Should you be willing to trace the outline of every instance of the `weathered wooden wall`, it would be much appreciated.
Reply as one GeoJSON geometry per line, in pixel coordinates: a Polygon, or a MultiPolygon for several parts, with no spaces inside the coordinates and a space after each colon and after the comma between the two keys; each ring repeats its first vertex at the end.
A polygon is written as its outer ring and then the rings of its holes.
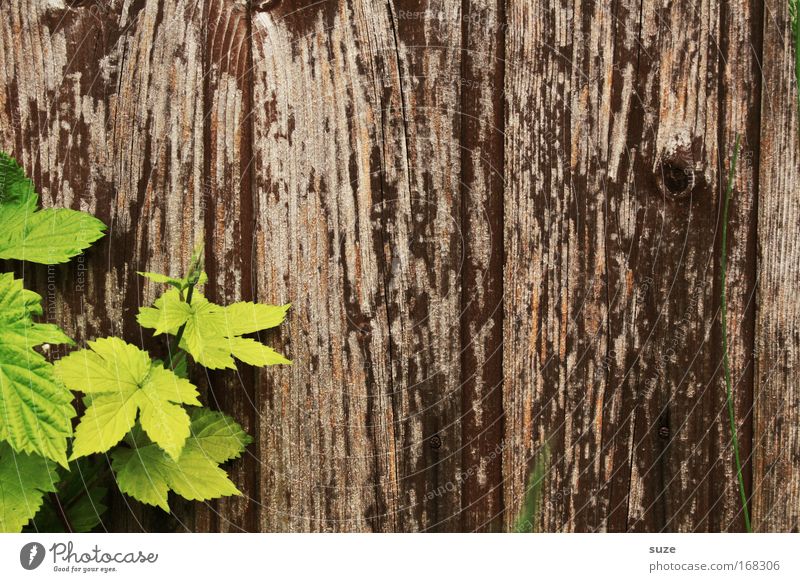
{"type": "Polygon", "coordinates": [[[32,175],[46,203],[93,211],[110,226],[109,236],[78,261],[59,268],[24,269],[29,284],[45,295],[47,314],[81,341],[115,332],[157,351],[164,347],[136,327],[133,314],[158,291],[135,275],[138,269],[179,273],[196,239],[205,239],[212,298],[294,304],[287,325],[264,337],[294,359],[295,366],[196,377],[208,402],[239,418],[256,441],[231,473],[246,496],[204,505],[182,503],[170,517],[117,496],[105,525],[111,530],[284,531],[383,531],[504,530],[513,526],[534,454],[548,441],[552,452],[538,528],[544,531],[714,531],[742,529],[721,369],[720,294],[721,192],[736,133],[744,136],[729,229],[729,338],[746,478],[756,530],[785,532],[800,527],[800,236],[800,155],[791,41],[785,2],[518,0],[0,0],[0,147],[16,156],[32,175]]]}

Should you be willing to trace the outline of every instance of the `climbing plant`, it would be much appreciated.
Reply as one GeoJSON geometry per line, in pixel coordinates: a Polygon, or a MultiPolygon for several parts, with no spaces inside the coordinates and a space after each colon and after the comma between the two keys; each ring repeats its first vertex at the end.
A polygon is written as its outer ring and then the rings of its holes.
{"type": "MultiPolygon", "coordinates": [[[[141,502],[169,511],[169,492],[196,501],[241,494],[221,465],[240,456],[252,439],[233,418],[202,406],[198,389],[188,377],[190,363],[210,369],[237,368],[236,360],[255,366],[292,363],[287,358],[257,340],[243,336],[281,325],[289,307],[241,302],[222,307],[206,299],[200,289],[207,283],[201,243],[192,255],[185,278],[144,272],[139,274],[167,288],[151,307],[141,307],[136,319],[141,326],[169,339],[167,361],[154,358],[146,351],[117,337],[98,338],[51,364],[40,348],[50,344],[76,345],[58,326],[36,321],[42,315],[41,296],[23,287],[23,282],[11,273],[0,274],[0,511],[0,531],[17,532],[27,527],[42,531],[90,531],[100,523],[111,475],[119,491],[141,502]],[[74,427],[76,394],[80,395],[84,411],[74,427]]],[[[38,209],[38,193],[16,160],[0,151],[0,258],[47,264],[65,263],[105,235],[106,225],[87,213],[66,209],[38,209]]]]}

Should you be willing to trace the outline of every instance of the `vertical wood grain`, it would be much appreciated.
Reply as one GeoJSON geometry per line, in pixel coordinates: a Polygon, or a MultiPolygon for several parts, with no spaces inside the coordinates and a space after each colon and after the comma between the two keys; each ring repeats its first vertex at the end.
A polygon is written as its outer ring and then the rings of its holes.
{"type": "Polygon", "coordinates": [[[761,110],[760,193],[758,204],[758,276],[756,342],[757,365],[756,370],[754,451],[754,528],[758,531],[798,531],[800,527],[800,438],[798,428],[800,417],[800,308],[797,297],[800,258],[797,231],[800,203],[798,188],[800,181],[800,149],[798,145],[800,126],[797,110],[797,86],[793,72],[795,47],[792,41],[786,3],[771,1],[766,3],[764,14],[764,50],[763,61],[764,91],[761,110]]]}
{"type": "MultiPolygon", "coordinates": [[[[252,67],[250,29],[251,14],[246,3],[223,0],[206,0],[204,7],[204,36],[202,40],[204,63],[203,83],[205,160],[202,202],[205,210],[207,288],[207,297],[220,304],[255,300],[253,278],[256,267],[252,259],[255,253],[252,172],[252,67]]],[[[243,495],[238,497],[225,498],[197,509],[198,526],[217,531],[257,531],[259,527],[260,497],[259,460],[256,447],[251,446],[240,459],[232,464],[229,474],[243,495]]],[[[250,435],[257,439],[258,422],[254,368],[240,364],[237,370],[209,371],[204,375],[208,385],[207,401],[210,406],[225,412],[237,420],[250,435]]]]}
{"type": "Polygon", "coordinates": [[[497,531],[513,527],[536,454],[548,442],[551,452],[537,528],[543,531],[740,531],[743,527],[725,405],[720,328],[721,199],[736,134],[743,136],[728,228],[728,328],[738,430],[756,529],[783,532],[800,528],[800,463],[798,369],[800,310],[797,305],[798,127],[792,46],[785,3],[629,0],[610,3],[488,0],[301,0],[293,2],[110,0],[0,0],[0,147],[18,158],[36,182],[45,206],[68,206],[93,212],[109,225],[109,235],[70,265],[50,268],[11,264],[45,299],[46,320],[61,324],[78,342],[117,333],[163,357],[166,345],[135,325],[135,312],[163,289],[136,276],[137,269],[182,275],[196,240],[205,239],[211,298],[293,304],[286,324],[259,336],[294,360],[294,366],[193,375],[209,404],[236,417],[257,440],[228,470],[245,496],[202,505],[173,499],[171,516],[116,495],[104,527],[118,531],[497,531]]]}
{"type": "Polygon", "coordinates": [[[461,476],[461,271],[464,252],[461,229],[460,145],[461,11],[461,2],[453,0],[408,0],[388,3],[388,38],[383,47],[382,74],[390,90],[384,89],[383,178],[383,218],[386,235],[384,242],[386,263],[391,266],[387,285],[392,348],[393,407],[397,425],[398,467],[402,495],[403,529],[418,531],[460,530],[461,476]]]}
{"type": "MultiPolygon", "coordinates": [[[[722,14],[716,3],[616,3],[611,7],[577,2],[559,7],[536,3],[509,10],[507,54],[516,64],[505,78],[510,101],[506,153],[506,356],[505,361],[507,433],[512,445],[504,461],[512,474],[505,493],[510,504],[520,502],[530,457],[546,439],[553,450],[541,527],[544,531],[609,529],[613,530],[678,531],[741,529],[720,369],[718,250],[721,172],[735,130],[753,140],[757,126],[757,97],[739,77],[753,78],[755,60],[740,47],[753,42],[755,8],[747,3],[722,14]]],[[[731,233],[730,286],[733,354],[747,357],[752,337],[753,242],[753,163],[740,167],[731,233]]],[[[736,359],[737,401],[746,458],[749,454],[751,383],[747,382],[749,360],[736,359]]]]}
{"type": "MultiPolygon", "coordinates": [[[[610,385],[621,386],[623,399],[611,402],[630,423],[631,433],[616,436],[630,439],[631,447],[620,459],[631,458],[629,483],[618,477],[609,501],[619,527],[622,507],[626,514],[625,529],[637,531],[742,531],[741,503],[738,499],[721,364],[720,307],[720,256],[721,204],[735,133],[742,134],[749,150],[757,131],[758,82],[754,74],[758,48],[758,10],[750,3],[731,5],[676,3],[666,7],[644,3],[634,87],[636,98],[626,144],[631,153],[616,180],[625,184],[610,201],[616,224],[611,229],[610,286],[619,303],[613,306],[610,327],[610,385]],[[687,20],[700,23],[687,28],[687,20]]],[[[750,452],[752,385],[752,344],[754,268],[754,229],[752,210],[756,194],[752,153],[743,157],[738,172],[729,228],[728,318],[739,437],[746,462],[750,452]]],[[[619,416],[611,418],[610,431],[619,425],[619,416]]],[[[745,464],[745,477],[749,483],[749,464],[745,464]]]]}
{"type": "Polygon", "coordinates": [[[503,527],[503,482],[502,459],[503,435],[502,365],[503,357],[503,183],[504,110],[503,77],[505,68],[504,55],[504,1],[466,0],[462,4],[462,58],[460,78],[461,216],[460,234],[463,246],[461,302],[460,313],[462,350],[461,367],[462,408],[461,413],[461,530],[466,531],[500,531],[503,527]]]}
{"type": "Polygon", "coordinates": [[[272,531],[334,531],[397,530],[401,524],[397,458],[400,454],[392,408],[391,343],[386,301],[383,237],[379,213],[382,200],[380,143],[383,117],[381,91],[393,81],[376,76],[376,62],[387,43],[384,7],[365,3],[303,2],[255,12],[252,27],[254,75],[253,112],[254,125],[253,166],[258,218],[256,229],[256,281],[259,301],[293,304],[286,324],[272,338],[278,348],[295,361],[294,366],[266,369],[259,373],[258,400],[262,494],[261,529],[272,531]]]}
{"type": "Polygon", "coordinates": [[[504,399],[506,419],[504,461],[506,525],[511,528],[524,498],[533,458],[548,442],[552,453],[545,479],[545,495],[538,526],[542,531],[585,530],[594,526],[596,501],[593,490],[601,468],[600,433],[606,377],[603,365],[607,303],[605,249],[605,207],[598,168],[598,140],[604,140],[605,120],[597,118],[608,106],[606,93],[595,88],[607,75],[609,60],[591,56],[605,50],[613,21],[607,6],[534,2],[508,4],[506,40],[505,244],[504,399]]]}
{"type": "MultiPolygon", "coordinates": [[[[397,2],[382,6],[352,1],[273,8],[255,17],[256,66],[270,67],[256,81],[256,115],[267,115],[256,126],[272,126],[256,139],[257,176],[269,176],[266,185],[258,185],[264,261],[286,227],[272,222],[283,204],[289,204],[288,223],[293,223],[291,194],[279,191],[272,201],[262,193],[275,187],[272,176],[313,176],[314,202],[327,210],[325,230],[313,233],[313,245],[293,226],[294,244],[320,250],[312,264],[332,270],[324,284],[341,284],[342,304],[328,302],[328,313],[314,313],[318,299],[295,287],[297,317],[319,316],[333,334],[343,327],[331,324],[345,315],[347,324],[345,353],[369,373],[345,384],[318,350],[335,338],[310,343],[310,351],[298,357],[315,363],[307,370],[292,370],[292,392],[310,381],[333,394],[371,389],[369,406],[341,410],[342,418],[368,422],[375,442],[352,443],[352,456],[377,457],[360,471],[373,472],[376,499],[363,510],[364,524],[337,504],[338,488],[347,487],[348,479],[329,479],[327,508],[317,492],[305,493],[321,479],[301,463],[285,467],[296,483],[293,490],[271,471],[265,478],[288,499],[290,517],[267,511],[278,523],[306,519],[312,529],[361,527],[419,530],[478,528],[499,516],[500,460],[494,449],[499,443],[499,260],[499,144],[498,25],[465,31],[475,51],[464,70],[461,63],[462,3],[453,2],[397,2]],[[462,150],[475,157],[460,175],[462,150]],[[476,237],[463,243],[464,226],[476,237]],[[338,175],[346,166],[350,184],[338,175]],[[463,354],[459,351],[466,335],[469,343],[463,354]],[[341,212],[341,225],[330,224],[341,212]],[[474,88],[462,93],[468,80],[474,88]],[[318,247],[328,239],[328,250],[318,247]]],[[[496,22],[496,7],[467,3],[474,16],[496,22]]],[[[273,443],[266,434],[265,450],[281,447],[280,458],[288,458],[298,443],[273,443]]],[[[274,268],[290,280],[309,281],[288,263],[274,268]]],[[[275,377],[264,376],[265,385],[272,386],[266,419],[275,415],[275,377]]],[[[340,429],[335,426],[325,439],[337,441],[340,429]]],[[[263,285],[275,285],[275,274],[269,274],[263,285]]],[[[267,421],[264,432],[282,431],[267,421]]],[[[359,502],[370,502],[361,492],[359,502]]]]}
{"type": "MultiPolygon", "coordinates": [[[[622,385],[621,416],[630,418],[631,463],[629,485],[622,483],[610,501],[612,510],[626,509],[626,529],[637,531],[708,531],[743,530],[741,503],[738,499],[721,364],[719,265],[722,199],[735,133],[742,133],[749,149],[757,130],[758,83],[752,87],[759,15],[752,4],[676,3],[667,7],[644,3],[634,91],[638,97],[627,145],[633,153],[618,178],[627,182],[611,203],[612,216],[618,217],[610,269],[612,290],[621,300],[612,313],[610,332],[612,385],[622,385]],[[690,20],[699,26],[684,26],[690,20]]],[[[751,210],[756,196],[752,155],[747,155],[739,166],[729,228],[728,315],[739,435],[745,461],[750,457],[752,367],[749,352],[752,344],[754,268],[754,232],[751,210]]],[[[749,465],[745,465],[745,476],[749,482],[749,465]]]]}

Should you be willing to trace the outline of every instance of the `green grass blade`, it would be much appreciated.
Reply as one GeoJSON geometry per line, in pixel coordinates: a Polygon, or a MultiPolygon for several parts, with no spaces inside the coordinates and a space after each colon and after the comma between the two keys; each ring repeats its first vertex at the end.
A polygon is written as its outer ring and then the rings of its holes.
{"type": "MultiPolygon", "coordinates": [[[[800,120],[800,0],[788,0],[792,36],[794,41],[795,73],[795,78],[797,85],[797,101],[798,117],[800,120]]],[[[799,129],[799,137],[800,139],[800,127],[799,129]]]]}
{"type": "Polygon", "coordinates": [[[537,531],[538,520],[541,509],[541,505],[544,481],[549,465],[550,452],[549,445],[545,443],[535,457],[534,466],[529,476],[526,493],[522,508],[518,517],[513,531],[520,533],[533,533],[537,531]]]}
{"type": "Polygon", "coordinates": [[[732,192],[736,166],[740,148],[740,136],[737,134],[736,138],[733,156],[729,172],[723,210],[721,254],[721,316],[722,338],[723,364],[726,388],[726,399],[732,439],[739,491],[741,499],[746,531],[752,533],[747,497],[745,490],[742,469],[732,393],[732,386],[730,366],[728,354],[727,329],[727,302],[726,283],[727,261],[727,234],[729,207],[732,192]]]}

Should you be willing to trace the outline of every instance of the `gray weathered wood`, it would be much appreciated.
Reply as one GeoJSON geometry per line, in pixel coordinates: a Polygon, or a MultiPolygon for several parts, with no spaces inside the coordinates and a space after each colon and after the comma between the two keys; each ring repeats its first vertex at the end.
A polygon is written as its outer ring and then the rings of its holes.
{"type": "Polygon", "coordinates": [[[46,204],[91,210],[109,225],[109,235],[79,259],[57,269],[9,264],[45,297],[46,316],[81,342],[115,333],[164,357],[167,344],[135,326],[136,308],[152,301],[161,288],[136,276],[137,269],[180,274],[196,241],[205,239],[211,298],[294,304],[286,324],[259,337],[294,359],[294,366],[211,374],[193,372],[206,402],[235,416],[256,440],[228,470],[245,496],[203,504],[175,501],[170,516],[115,494],[105,528],[116,530],[269,531],[496,531],[513,527],[536,452],[548,441],[552,451],[537,528],[547,531],[717,531],[742,529],[721,368],[720,295],[721,196],[736,133],[743,141],[729,221],[728,326],[738,428],[755,528],[765,532],[797,529],[800,492],[798,353],[797,185],[800,180],[795,79],[785,2],[631,2],[479,0],[267,0],[0,0],[0,147],[16,156],[33,177],[46,204]]]}
{"type": "MultiPolygon", "coordinates": [[[[740,46],[753,38],[756,9],[747,3],[723,15],[716,3],[624,3],[611,5],[576,3],[558,7],[538,2],[511,4],[507,41],[506,258],[505,383],[507,423],[507,511],[521,500],[529,458],[547,440],[554,450],[540,527],[544,530],[717,530],[740,527],[720,368],[718,257],[720,173],[736,130],[755,138],[758,96],[744,90],[739,75],[754,75],[753,59],[740,46]],[[723,16],[732,27],[736,44],[720,26],[723,16]],[[722,57],[729,59],[729,70],[719,71],[722,57]]],[[[733,355],[749,357],[745,344],[752,336],[752,309],[747,310],[747,298],[754,285],[752,221],[747,217],[754,198],[753,164],[742,166],[731,228],[734,245],[729,274],[733,355]]],[[[744,453],[748,456],[750,391],[736,390],[744,453]]],[[[737,379],[750,363],[735,356],[737,379]]]]}

